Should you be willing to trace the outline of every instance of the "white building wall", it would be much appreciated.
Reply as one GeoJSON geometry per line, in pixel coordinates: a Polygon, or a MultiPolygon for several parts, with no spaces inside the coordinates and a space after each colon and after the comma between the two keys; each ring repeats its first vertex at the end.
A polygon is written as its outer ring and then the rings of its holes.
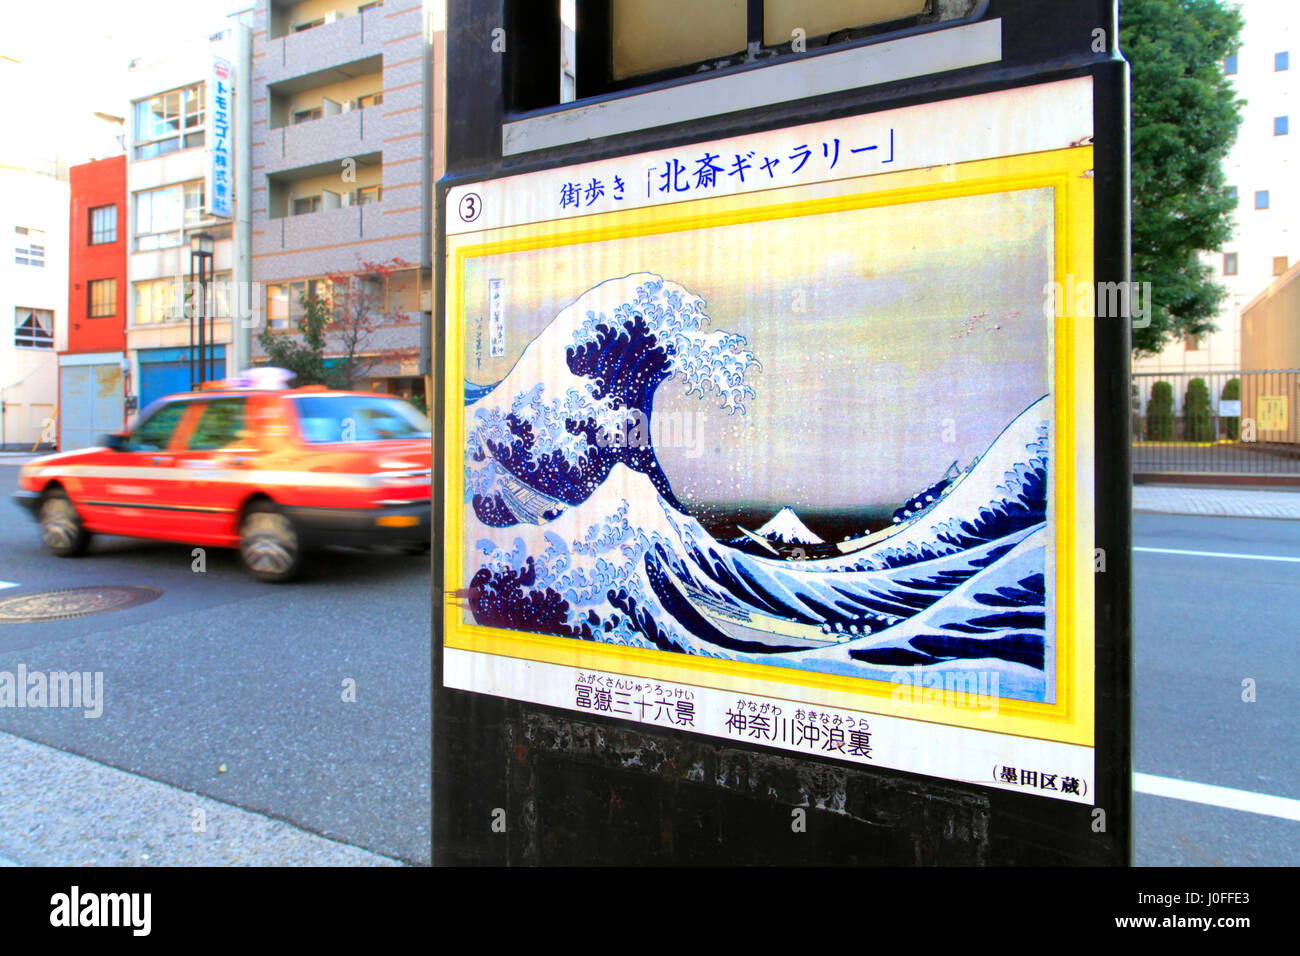
{"type": "MultiPolygon", "coordinates": [[[[4,322],[0,343],[0,397],[4,404],[0,443],[30,447],[40,439],[48,421],[53,419],[58,398],[58,351],[67,347],[68,264],[70,199],[69,182],[40,173],[0,165],[0,279],[0,321],[4,322]],[[16,317],[18,308],[50,310],[53,314],[54,348],[20,348],[15,343],[16,317]],[[27,238],[15,232],[16,227],[43,229],[45,236],[44,266],[19,265],[15,260],[15,248],[26,245],[27,238]]],[[[52,425],[46,440],[55,438],[52,425]]]]}
{"type": "MultiPolygon", "coordinates": [[[[1134,372],[1223,371],[1241,368],[1241,310],[1274,280],[1274,257],[1287,257],[1288,267],[1300,259],[1300,161],[1300,6],[1276,0],[1239,0],[1245,19],[1237,60],[1237,74],[1232,78],[1238,97],[1246,101],[1238,138],[1224,165],[1225,181],[1239,191],[1234,234],[1220,251],[1203,256],[1229,293],[1215,321],[1219,330],[1201,338],[1198,348],[1189,349],[1183,340],[1169,343],[1159,355],[1134,361],[1134,372]],[[1236,253],[1237,275],[1224,275],[1224,254],[1236,253]],[[1274,134],[1275,117],[1289,117],[1289,135],[1274,134]],[[1269,193],[1269,209],[1257,211],[1254,200],[1258,191],[1269,193]],[[1275,54],[1289,53],[1289,70],[1275,71],[1275,54]]],[[[1162,290],[1152,289],[1157,302],[1162,290]]]]}

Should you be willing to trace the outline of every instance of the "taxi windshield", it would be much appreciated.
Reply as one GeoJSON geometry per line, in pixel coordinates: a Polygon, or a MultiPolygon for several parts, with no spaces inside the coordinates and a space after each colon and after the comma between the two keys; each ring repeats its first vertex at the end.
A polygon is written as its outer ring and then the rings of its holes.
{"type": "Polygon", "coordinates": [[[294,400],[298,413],[303,440],[311,444],[432,438],[429,420],[414,407],[400,398],[344,394],[296,396],[294,400]]]}

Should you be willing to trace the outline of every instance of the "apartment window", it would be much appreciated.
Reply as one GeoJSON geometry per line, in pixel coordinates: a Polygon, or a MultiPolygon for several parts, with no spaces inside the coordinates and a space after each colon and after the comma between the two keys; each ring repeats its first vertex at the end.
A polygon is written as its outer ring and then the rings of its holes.
{"type": "Polygon", "coordinates": [[[15,308],[15,348],[54,349],[54,321],[53,312],[49,310],[19,307],[15,308]]]}
{"type": "Polygon", "coordinates": [[[116,278],[107,279],[91,280],[88,284],[88,317],[104,317],[116,315],[116,278]]]}
{"type": "Polygon", "coordinates": [[[295,327],[305,314],[303,302],[304,297],[324,300],[332,305],[334,298],[334,291],[331,281],[327,279],[311,279],[284,283],[266,285],[266,314],[269,327],[276,329],[286,329],[295,327]]]}
{"type": "Polygon", "coordinates": [[[1201,337],[1196,334],[1192,334],[1184,336],[1184,345],[1186,351],[1196,351],[1200,350],[1201,342],[1201,337]]]}
{"type": "Polygon", "coordinates": [[[1260,210],[1267,210],[1270,206],[1270,198],[1269,191],[1268,190],[1255,192],[1255,209],[1260,210]]]}
{"type": "Polygon", "coordinates": [[[117,207],[115,204],[92,208],[89,213],[90,221],[90,245],[116,242],[117,238],[117,207]]]}
{"type": "Polygon", "coordinates": [[[202,146],[205,142],[204,84],[200,83],[183,89],[175,90],[136,102],[134,131],[135,159],[146,159],[164,155],[181,149],[202,146]]]}
{"type": "Polygon", "coordinates": [[[362,109],[383,104],[383,94],[381,92],[372,94],[358,97],[357,102],[357,108],[362,109]]]}
{"type": "Polygon", "coordinates": [[[1227,57],[1224,64],[1224,69],[1225,75],[1236,75],[1238,72],[1238,54],[1234,52],[1227,57]]]}
{"type": "Polygon", "coordinates": [[[182,243],[182,231],[185,226],[194,224],[201,218],[205,200],[202,180],[136,193],[135,247],[137,252],[177,246],[182,243]]]}
{"type": "Polygon", "coordinates": [[[293,32],[302,32],[319,26],[324,24],[324,17],[293,25],[293,32]]]}
{"type": "Polygon", "coordinates": [[[15,231],[16,236],[15,245],[15,260],[16,264],[40,267],[45,266],[45,231],[36,228],[16,226],[15,231]]]}
{"type": "Polygon", "coordinates": [[[1238,253],[1225,253],[1223,256],[1223,274],[1226,276],[1234,276],[1238,274],[1238,253]]]}
{"type": "Polygon", "coordinates": [[[1289,69],[1289,52],[1284,51],[1275,54],[1275,71],[1285,71],[1289,69]]]}
{"type": "Polygon", "coordinates": [[[292,123],[295,125],[314,120],[320,119],[322,115],[322,107],[295,111],[292,118],[292,123]]]}
{"type": "Polygon", "coordinates": [[[1289,134],[1289,116],[1280,116],[1275,118],[1274,123],[1274,133],[1278,136],[1289,134]]]}
{"type": "Polygon", "coordinates": [[[1283,256],[1273,258],[1273,273],[1274,277],[1283,275],[1287,270],[1289,266],[1289,262],[1288,257],[1283,256]]]}
{"type": "Polygon", "coordinates": [[[135,302],[134,325],[145,325],[178,320],[184,317],[183,310],[177,304],[183,301],[184,288],[174,277],[134,283],[135,302]]]}
{"type": "Polygon", "coordinates": [[[304,197],[295,197],[292,201],[292,205],[291,214],[296,216],[318,212],[321,206],[321,199],[320,195],[315,195],[304,197]]]}
{"type": "Polygon", "coordinates": [[[375,2],[370,2],[362,4],[358,7],[358,13],[363,13],[368,10],[382,7],[382,3],[381,0],[375,0],[375,2]]]}
{"type": "Polygon", "coordinates": [[[373,185],[375,186],[361,187],[356,190],[354,196],[354,202],[357,206],[381,201],[382,189],[380,185],[373,185]]]}

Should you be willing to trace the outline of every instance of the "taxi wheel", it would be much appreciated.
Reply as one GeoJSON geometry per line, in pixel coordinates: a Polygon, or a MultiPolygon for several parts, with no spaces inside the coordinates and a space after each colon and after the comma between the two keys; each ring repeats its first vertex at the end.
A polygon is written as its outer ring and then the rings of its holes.
{"type": "Polygon", "coordinates": [[[253,577],[266,582],[281,582],[291,580],[300,570],[302,557],[298,535],[290,520],[268,503],[259,503],[250,507],[243,517],[240,528],[240,556],[245,568],[253,577]]]}
{"type": "Polygon", "coordinates": [[[42,541],[50,552],[61,557],[71,557],[85,554],[92,535],[86,531],[79,515],[63,490],[55,489],[46,494],[39,511],[39,519],[42,541]]]}

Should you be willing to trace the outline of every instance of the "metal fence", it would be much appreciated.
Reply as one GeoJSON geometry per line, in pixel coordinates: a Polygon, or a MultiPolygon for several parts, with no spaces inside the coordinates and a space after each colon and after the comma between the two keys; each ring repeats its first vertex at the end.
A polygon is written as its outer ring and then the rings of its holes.
{"type": "Polygon", "coordinates": [[[1300,369],[1238,371],[1142,373],[1132,375],[1133,469],[1136,474],[1180,473],[1223,474],[1300,474],[1300,423],[1296,405],[1300,395],[1300,369]]]}

